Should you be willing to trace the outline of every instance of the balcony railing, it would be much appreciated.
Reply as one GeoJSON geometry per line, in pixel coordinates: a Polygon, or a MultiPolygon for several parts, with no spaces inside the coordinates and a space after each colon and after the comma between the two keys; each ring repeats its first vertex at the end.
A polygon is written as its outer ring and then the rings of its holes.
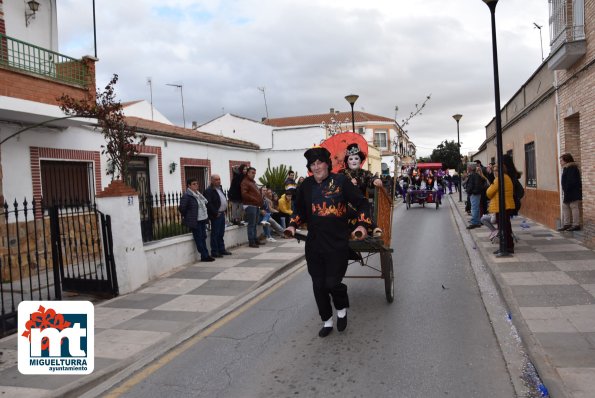
{"type": "Polygon", "coordinates": [[[7,36],[0,34],[0,66],[19,71],[27,72],[61,82],[83,86],[86,86],[87,66],[81,61],[7,36]]]}
{"type": "Polygon", "coordinates": [[[552,50],[555,50],[563,44],[585,39],[584,20],[584,0],[549,0],[550,10],[550,33],[551,37],[550,44],[552,50]]]}

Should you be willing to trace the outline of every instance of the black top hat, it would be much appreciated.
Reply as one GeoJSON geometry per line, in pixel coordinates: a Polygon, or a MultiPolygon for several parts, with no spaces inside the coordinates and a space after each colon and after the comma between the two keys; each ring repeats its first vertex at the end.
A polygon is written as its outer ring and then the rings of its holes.
{"type": "Polygon", "coordinates": [[[326,148],[320,147],[314,147],[307,150],[304,154],[304,156],[307,160],[307,167],[310,171],[310,165],[317,160],[325,162],[329,165],[329,173],[332,168],[332,163],[330,157],[330,152],[326,148]]]}

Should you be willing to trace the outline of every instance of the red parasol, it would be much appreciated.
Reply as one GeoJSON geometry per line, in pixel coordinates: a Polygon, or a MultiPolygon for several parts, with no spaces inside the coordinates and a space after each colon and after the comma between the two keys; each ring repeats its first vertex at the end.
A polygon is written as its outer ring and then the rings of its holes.
{"type": "Polygon", "coordinates": [[[332,168],[332,172],[336,173],[345,168],[344,159],[347,146],[354,143],[358,144],[359,148],[367,157],[368,151],[368,144],[363,136],[359,134],[351,132],[345,132],[337,134],[330,137],[321,143],[320,146],[326,148],[331,154],[332,168]]]}

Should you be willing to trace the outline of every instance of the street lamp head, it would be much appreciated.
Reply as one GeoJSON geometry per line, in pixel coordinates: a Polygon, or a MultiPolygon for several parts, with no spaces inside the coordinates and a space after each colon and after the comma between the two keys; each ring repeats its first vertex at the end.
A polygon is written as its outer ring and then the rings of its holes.
{"type": "Polygon", "coordinates": [[[345,98],[349,104],[353,107],[353,106],[359,97],[359,96],[354,94],[350,94],[350,95],[345,96],[345,98]]]}
{"type": "Polygon", "coordinates": [[[483,0],[490,9],[491,12],[494,13],[495,13],[496,6],[498,2],[498,0],[483,0]]]}
{"type": "Polygon", "coordinates": [[[456,114],[452,116],[458,123],[459,121],[462,117],[464,115],[458,114],[456,114]]]}

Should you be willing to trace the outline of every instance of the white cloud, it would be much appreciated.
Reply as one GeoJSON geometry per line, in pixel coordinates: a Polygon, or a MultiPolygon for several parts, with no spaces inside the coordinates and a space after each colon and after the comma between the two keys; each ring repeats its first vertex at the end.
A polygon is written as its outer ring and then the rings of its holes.
{"type": "MultiPolygon", "coordinates": [[[[399,106],[398,120],[406,116],[432,92],[432,97],[422,115],[413,119],[408,127],[409,135],[419,147],[421,154],[428,154],[444,139],[456,139],[456,124],[451,116],[456,113],[464,114],[460,124],[464,152],[477,149],[485,137],[484,127],[494,115],[491,33],[489,8],[480,0],[367,0],[230,0],[126,1],[107,0],[97,3],[98,84],[105,85],[113,73],[119,74],[118,95],[124,101],[150,98],[146,77],[151,76],[153,81],[153,100],[156,107],[178,124],[182,123],[180,93],[165,83],[183,84],[187,126],[191,120],[205,122],[227,111],[258,120],[265,115],[264,101],[258,87],[265,86],[270,117],[276,117],[327,112],[330,107],[342,110],[350,108],[343,97],[352,92],[361,95],[355,108],[393,118],[395,105],[399,106]]],[[[533,21],[543,26],[545,53],[549,50],[547,28],[548,4],[542,0],[509,0],[500,2],[496,14],[497,19],[501,101],[504,105],[540,64],[539,32],[533,27],[533,21]]],[[[58,3],[61,53],[77,57],[93,53],[92,7],[88,2],[63,0],[58,3]]]]}

